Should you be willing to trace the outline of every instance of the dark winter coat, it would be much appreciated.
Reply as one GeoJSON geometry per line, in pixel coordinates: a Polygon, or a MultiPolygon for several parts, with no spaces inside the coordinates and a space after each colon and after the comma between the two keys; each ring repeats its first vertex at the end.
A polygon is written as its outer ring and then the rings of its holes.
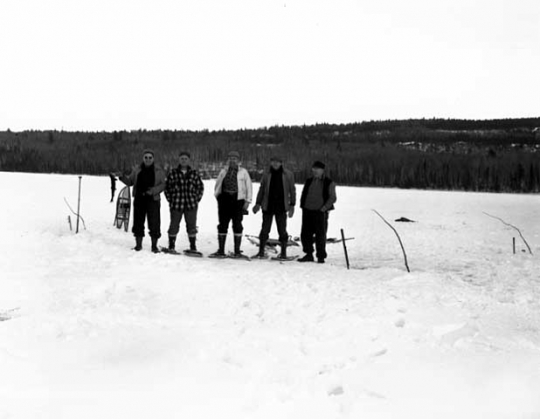
{"type": "MultiPolygon", "coordinates": [[[[292,207],[296,206],[296,191],[293,172],[283,168],[282,173],[284,207],[284,211],[288,211],[292,207]]],[[[272,173],[270,168],[269,170],[265,171],[262,178],[256,200],[256,204],[261,206],[263,211],[268,211],[269,207],[270,187],[272,173]]]]}
{"type": "MultiPolygon", "coordinates": [[[[154,178],[153,185],[148,188],[150,195],[148,196],[152,196],[153,200],[158,201],[160,200],[160,194],[165,188],[165,179],[166,181],[165,172],[161,168],[154,166],[154,178]]],[[[139,195],[138,184],[139,174],[141,173],[144,163],[140,165],[135,167],[133,171],[128,175],[122,175],[120,178],[121,181],[128,186],[133,186],[133,195],[134,197],[139,195]]],[[[143,194],[147,191],[139,191],[143,194]]]]}

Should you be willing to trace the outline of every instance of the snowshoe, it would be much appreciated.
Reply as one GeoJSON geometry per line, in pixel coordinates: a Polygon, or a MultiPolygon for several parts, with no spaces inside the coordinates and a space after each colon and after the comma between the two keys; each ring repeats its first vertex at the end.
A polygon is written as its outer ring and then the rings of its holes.
{"type": "Polygon", "coordinates": [[[203,255],[200,251],[189,249],[187,249],[182,252],[187,256],[194,257],[202,257],[203,255]]]}

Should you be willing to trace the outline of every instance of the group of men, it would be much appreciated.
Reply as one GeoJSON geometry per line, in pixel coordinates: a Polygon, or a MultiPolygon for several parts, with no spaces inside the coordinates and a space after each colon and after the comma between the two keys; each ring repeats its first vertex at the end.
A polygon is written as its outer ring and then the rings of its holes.
{"type": "MultiPolygon", "coordinates": [[[[176,241],[182,218],[184,218],[190,246],[185,252],[199,254],[196,243],[198,206],[204,192],[204,185],[198,171],[191,168],[191,154],[185,150],[179,153],[179,164],[167,174],[154,163],[155,155],[151,149],[145,149],[141,164],[134,167],[131,173],[120,176],[120,180],[128,186],[133,186],[133,232],[136,241],[135,250],[141,250],[147,220],[152,252],[159,252],[158,241],[161,236],[160,205],[160,195],[163,191],[170,207],[170,223],[168,231],[168,251],[175,251],[176,241]]],[[[287,246],[289,238],[286,219],[294,216],[296,201],[296,191],[293,172],[283,167],[282,158],[272,156],[268,170],[264,172],[252,211],[256,213],[262,210],[262,226],[259,236],[259,251],[255,257],[265,258],[265,249],[274,218],[278,231],[281,250],[278,258],[287,259],[287,246]]],[[[243,218],[252,202],[252,182],[248,171],[240,165],[240,154],[232,150],[228,155],[227,165],[220,171],[215,184],[214,192],[218,206],[218,250],[211,257],[226,257],[225,247],[228,230],[231,222],[234,240],[234,257],[244,257],[241,248],[243,232],[243,218]]],[[[336,193],[335,183],[325,175],[325,164],[317,160],[312,166],[312,176],[307,179],[303,187],[300,200],[302,215],[301,240],[304,256],[297,261],[325,263],[326,256],[326,238],[329,212],[334,208],[336,193]]]]}

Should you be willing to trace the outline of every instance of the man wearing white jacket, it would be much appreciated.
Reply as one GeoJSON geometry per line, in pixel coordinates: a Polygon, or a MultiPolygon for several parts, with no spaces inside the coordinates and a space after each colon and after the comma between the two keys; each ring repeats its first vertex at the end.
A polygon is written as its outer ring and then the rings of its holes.
{"type": "Polygon", "coordinates": [[[231,151],[228,155],[228,166],[223,169],[219,174],[215,186],[215,196],[218,202],[218,215],[219,219],[218,232],[218,237],[219,249],[211,256],[218,257],[225,257],[225,243],[229,225],[231,221],[234,235],[234,255],[237,257],[242,257],[241,246],[243,227],[242,223],[244,214],[247,210],[252,200],[252,184],[251,179],[247,170],[239,166],[240,158],[239,152],[231,151]]]}

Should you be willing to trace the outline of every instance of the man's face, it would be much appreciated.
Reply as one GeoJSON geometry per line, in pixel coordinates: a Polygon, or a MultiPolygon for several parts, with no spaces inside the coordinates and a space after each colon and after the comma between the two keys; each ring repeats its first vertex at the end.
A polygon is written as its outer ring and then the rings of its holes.
{"type": "Polygon", "coordinates": [[[190,158],[187,155],[183,155],[179,157],[179,161],[180,167],[184,168],[188,167],[190,162],[190,158]]]}
{"type": "Polygon", "coordinates": [[[320,178],[322,177],[324,173],[324,169],[315,167],[312,167],[312,173],[315,178],[320,178]]]}
{"type": "Polygon", "coordinates": [[[270,164],[271,166],[274,170],[279,170],[280,167],[281,169],[282,164],[283,163],[277,160],[271,160],[270,164]]]}
{"type": "Polygon", "coordinates": [[[237,157],[233,156],[229,156],[228,161],[230,166],[234,167],[238,166],[239,162],[239,159],[237,157]]]}
{"type": "Polygon", "coordinates": [[[154,162],[154,158],[152,154],[145,154],[143,157],[143,161],[146,167],[151,166],[154,162]]]}

